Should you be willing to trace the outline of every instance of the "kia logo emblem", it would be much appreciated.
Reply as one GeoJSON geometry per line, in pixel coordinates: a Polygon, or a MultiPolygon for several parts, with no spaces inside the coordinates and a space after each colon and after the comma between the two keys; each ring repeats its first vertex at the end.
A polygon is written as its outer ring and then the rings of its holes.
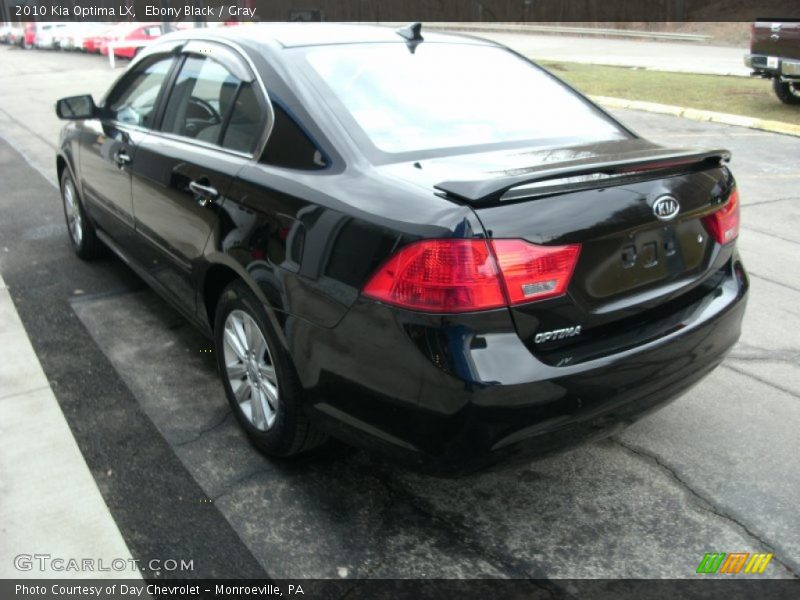
{"type": "Polygon", "coordinates": [[[657,198],[652,207],[654,215],[660,220],[664,221],[673,219],[677,215],[680,210],[680,205],[675,197],[669,195],[665,195],[657,198]]]}

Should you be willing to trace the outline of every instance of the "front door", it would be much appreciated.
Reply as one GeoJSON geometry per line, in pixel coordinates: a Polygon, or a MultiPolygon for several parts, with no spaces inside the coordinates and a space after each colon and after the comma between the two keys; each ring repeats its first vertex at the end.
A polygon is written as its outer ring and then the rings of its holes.
{"type": "Polygon", "coordinates": [[[148,134],[163,84],[175,59],[171,56],[161,55],[147,60],[131,71],[112,89],[102,107],[102,118],[85,122],[82,129],[80,159],[82,179],[81,184],[88,211],[101,228],[121,245],[127,247],[132,240],[134,229],[131,183],[131,172],[135,165],[138,147],[148,134]]]}

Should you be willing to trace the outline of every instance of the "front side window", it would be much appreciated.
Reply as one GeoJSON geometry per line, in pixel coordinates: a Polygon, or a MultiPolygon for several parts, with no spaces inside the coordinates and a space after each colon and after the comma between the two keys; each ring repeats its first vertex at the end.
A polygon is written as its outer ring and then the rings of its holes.
{"type": "Polygon", "coordinates": [[[169,97],[162,126],[163,131],[209,143],[220,145],[229,149],[245,152],[251,151],[259,135],[264,113],[252,84],[240,80],[218,62],[206,57],[189,56],[185,61],[169,97]]]}
{"type": "Polygon", "coordinates": [[[171,56],[151,59],[136,67],[111,93],[106,103],[110,118],[121,123],[149,128],[153,126],[154,111],[160,89],[170,69],[174,59],[171,56]]]}
{"type": "Polygon", "coordinates": [[[465,44],[447,44],[424,42],[412,53],[402,44],[383,44],[328,46],[311,49],[305,55],[312,74],[326,96],[334,96],[333,108],[352,120],[374,147],[383,152],[394,153],[529,141],[533,144],[547,140],[590,142],[624,138],[627,134],[622,129],[562,84],[525,60],[502,48],[465,44]]]}

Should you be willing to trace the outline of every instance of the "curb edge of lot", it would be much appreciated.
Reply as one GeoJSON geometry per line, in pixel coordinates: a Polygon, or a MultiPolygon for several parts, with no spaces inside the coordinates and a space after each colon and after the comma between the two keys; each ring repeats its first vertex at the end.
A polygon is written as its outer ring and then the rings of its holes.
{"type": "Polygon", "coordinates": [[[606,108],[618,108],[644,111],[680,117],[698,121],[712,122],[749,128],[769,132],[800,137],[800,125],[738,115],[656,103],[651,102],[593,95],[589,95],[591,99],[606,108]]]}

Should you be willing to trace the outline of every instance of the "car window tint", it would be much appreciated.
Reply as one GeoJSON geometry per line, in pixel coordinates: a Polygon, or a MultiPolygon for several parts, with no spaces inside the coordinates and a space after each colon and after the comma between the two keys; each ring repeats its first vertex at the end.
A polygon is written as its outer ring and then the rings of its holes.
{"type": "Polygon", "coordinates": [[[240,81],[220,64],[208,58],[190,56],[185,61],[170,94],[165,113],[162,129],[167,132],[212,143],[218,143],[223,124],[223,120],[233,102],[240,81]]]}
{"type": "Polygon", "coordinates": [[[274,103],[273,107],[275,116],[274,125],[261,160],[268,164],[289,168],[311,170],[324,168],[327,164],[322,154],[314,143],[291,116],[278,104],[274,103]]]}
{"type": "Polygon", "coordinates": [[[241,81],[220,64],[209,58],[189,56],[186,60],[172,90],[166,109],[162,129],[168,132],[210,143],[217,144],[229,149],[244,152],[251,152],[262,130],[265,113],[256,91],[251,83],[241,81]]]}
{"type": "Polygon", "coordinates": [[[333,107],[352,119],[378,150],[395,153],[453,147],[553,139],[573,139],[586,142],[623,138],[627,135],[618,126],[564,85],[516,55],[501,48],[464,44],[421,43],[412,54],[404,44],[382,44],[330,46],[308,51],[306,57],[321,82],[324,95],[333,98],[333,107]]]}
{"type": "Polygon", "coordinates": [[[161,86],[169,71],[173,61],[173,57],[151,59],[136,67],[110,94],[107,105],[111,118],[123,123],[151,128],[153,113],[161,86]]]}
{"type": "Polygon", "coordinates": [[[264,113],[253,85],[248,82],[243,82],[235,98],[229,121],[225,130],[222,144],[225,148],[245,152],[252,151],[255,143],[261,132],[261,127],[264,117],[264,113]]]}

